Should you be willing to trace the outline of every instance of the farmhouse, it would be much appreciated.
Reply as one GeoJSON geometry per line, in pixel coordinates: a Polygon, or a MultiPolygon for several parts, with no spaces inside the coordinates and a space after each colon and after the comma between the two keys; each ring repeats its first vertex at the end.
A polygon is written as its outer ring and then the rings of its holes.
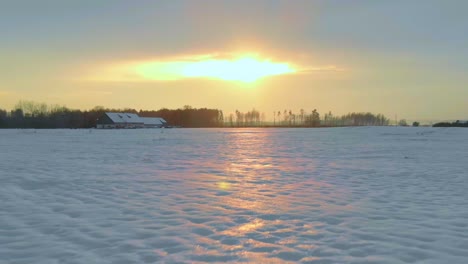
{"type": "Polygon", "coordinates": [[[167,122],[162,118],[154,118],[140,117],[136,114],[132,113],[127,113],[105,112],[97,121],[97,128],[105,129],[116,128],[158,128],[166,126],[167,122]]]}

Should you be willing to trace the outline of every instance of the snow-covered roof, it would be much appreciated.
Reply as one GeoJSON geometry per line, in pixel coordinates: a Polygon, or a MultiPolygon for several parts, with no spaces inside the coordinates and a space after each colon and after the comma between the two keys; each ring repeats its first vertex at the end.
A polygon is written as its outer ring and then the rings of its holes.
{"type": "Polygon", "coordinates": [[[163,118],[151,117],[140,117],[140,118],[144,123],[146,125],[162,125],[166,123],[167,123],[163,118]]]}
{"type": "Polygon", "coordinates": [[[115,123],[143,123],[143,121],[137,114],[129,113],[125,113],[109,112],[104,113],[115,123]]]}

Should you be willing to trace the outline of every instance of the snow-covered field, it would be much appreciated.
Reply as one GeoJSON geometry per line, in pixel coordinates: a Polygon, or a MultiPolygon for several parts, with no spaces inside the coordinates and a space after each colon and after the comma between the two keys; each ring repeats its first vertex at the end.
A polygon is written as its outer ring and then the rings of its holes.
{"type": "Polygon", "coordinates": [[[148,263],[237,262],[270,263],[296,262],[309,263],[468,263],[468,129],[450,128],[362,127],[358,128],[306,129],[186,129],[146,130],[0,130],[0,263],[148,263]]]}

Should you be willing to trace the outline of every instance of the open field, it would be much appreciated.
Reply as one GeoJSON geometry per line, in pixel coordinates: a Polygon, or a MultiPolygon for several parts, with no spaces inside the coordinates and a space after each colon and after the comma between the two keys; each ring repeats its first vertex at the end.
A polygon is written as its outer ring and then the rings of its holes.
{"type": "Polygon", "coordinates": [[[89,130],[0,130],[0,263],[111,263],[248,262],[263,263],[282,262],[323,263],[468,263],[468,135],[463,128],[359,127],[355,128],[292,129],[193,129],[89,130]]]}

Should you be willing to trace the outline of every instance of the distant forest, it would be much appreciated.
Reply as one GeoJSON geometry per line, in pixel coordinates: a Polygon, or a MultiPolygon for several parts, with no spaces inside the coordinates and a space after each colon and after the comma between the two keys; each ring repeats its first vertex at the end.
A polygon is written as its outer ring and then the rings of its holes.
{"type": "Polygon", "coordinates": [[[301,109],[297,114],[290,110],[277,111],[273,112],[273,120],[266,121],[265,114],[254,109],[247,112],[236,111],[225,116],[221,110],[215,109],[184,107],[177,109],[144,110],[126,109],[111,109],[98,106],[90,110],[73,110],[63,106],[27,101],[19,101],[11,112],[0,109],[0,128],[91,128],[96,127],[96,121],[106,112],[122,112],[135,113],[142,117],[163,117],[171,126],[192,127],[324,127],[347,126],[386,126],[390,124],[390,120],[381,114],[363,113],[351,113],[340,116],[336,116],[329,112],[322,115],[315,109],[309,112],[301,109]]]}
{"type": "Polygon", "coordinates": [[[462,122],[460,120],[456,120],[458,121],[450,123],[448,122],[442,122],[434,124],[433,127],[468,127],[468,121],[462,122]]]}

